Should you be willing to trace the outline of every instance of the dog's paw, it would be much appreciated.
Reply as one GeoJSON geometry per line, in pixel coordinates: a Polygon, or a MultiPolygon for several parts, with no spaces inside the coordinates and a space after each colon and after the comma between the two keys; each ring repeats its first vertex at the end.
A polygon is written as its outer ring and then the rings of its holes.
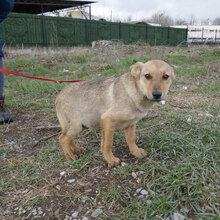
{"type": "Polygon", "coordinates": [[[107,159],[108,166],[109,168],[119,165],[121,162],[119,158],[112,156],[114,157],[111,157],[108,161],[107,159]]]}
{"type": "Polygon", "coordinates": [[[85,151],[85,148],[83,147],[78,147],[73,150],[77,153],[81,153],[85,151]]]}
{"type": "Polygon", "coordinates": [[[66,159],[71,160],[77,160],[78,159],[77,155],[76,155],[71,152],[66,152],[68,153],[64,153],[66,158],[66,159]]]}
{"type": "Polygon", "coordinates": [[[131,152],[131,154],[138,158],[139,158],[143,157],[147,155],[147,153],[144,149],[140,148],[135,149],[137,150],[131,152]]]}

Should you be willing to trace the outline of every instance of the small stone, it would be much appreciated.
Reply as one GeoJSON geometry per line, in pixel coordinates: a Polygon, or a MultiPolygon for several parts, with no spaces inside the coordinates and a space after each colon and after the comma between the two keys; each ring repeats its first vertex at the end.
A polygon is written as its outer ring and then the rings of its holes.
{"type": "Polygon", "coordinates": [[[40,215],[44,213],[42,212],[44,211],[40,210],[38,211],[38,215],[40,215]]]}
{"type": "Polygon", "coordinates": [[[139,172],[141,175],[144,174],[144,171],[139,171],[139,172]]]}
{"type": "Polygon", "coordinates": [[[204,114],[208,117],[212,117],[214,116],[208,113],[204,114]]]}
{"type": "Polygon", "coordinates": [[[61,189],[60,185],[56,185],[56,189],[60,190],[61,189]]]}
{"type": "Polygon", "coordinates": [[[84,203],[90,198],[88,196],[82,196],[82,203],[84,203]]]}
{"type": "Polygon", "coordinates": [[[143,188],[138,188],[136,191],[136,193],[139,193],[142,189],[143,188]]]}
{"type": "Polygon", "coordinates": [[[143,195],[148,195],[148,191],[144,189],[143,190],[142,189],[140,193],[143,195]]]}
{"type": "Polygon", "coordinates": [[[188,89],[187,86],[183,86],[183,90],[187,90],[188,89]]]}
{"type": "Polygon", "coordinates": [[[78,216],[79,212],[78,211],[74,211],[76,212],[73,212],[71,216],[72,218],[76,218],[78,216]]]}
{"type": "Polygon", "coordinates": [[[63,176],[67,173],[64,171],[60,173],[60,176],[63,176]]]}
{"type": "Polygon", "coordinates": [[[163,105],[167,102],[164,100],[162,100],[161,103],[163,105]]]}
{"type": "Polygon", "coordinates": [[[29,192],[29,190],[27,189],[21,192],[24,194],[25,194],[29,192]]]}
{"type": "Polygon", "coordinates": [[[185,218],[186,217],[178,213],[174,213],[173,216],[173,220],[184,220],[185,218]]]}
{"type": "Polygon", "coordinates": [[[188,213],[190,211],[186,208],[182,208],[181,207],[180,212],[184,213],[188,213]]]}
{"type": "Polygon", "coordinates": [[[75,179],[71,179],[67,180],[68,183],[72,183],[75,182],[75,179]]]}
{"type": "Polygon", "coordinates": [[[192,121],[192,117],[190,117],[192,116],[188,117],[187,122],[191,122],[192,121]]]}
{"type": "Polygon", "coordinates": [[[83,217],[82,220],[90,220],[86,217],[83,217]]]}
{"type": "Polygon", "coordinates": [[[121,166],[125,166],[127,164],[125,162],[121,162],[121,166]]]}
{"type": "Polygon", "coordinates": [[[132,177],[136,179],[137,178],[137,174],[134,172],[132,172],[132,177]]]}
{"type": "Polygon", "coordinates": [[[144,197],[144,195],[139,195],[138,197],[139,199],[143,199],[144,197]]]}
{"type": "Polygon", "coordinates": [[[152,203],[152,201],[151,200],[147,200],[146,202],[148,206],[149,204],[149,207],[152,203]]]}
{"type": "Polygon", "coordinates": [[[140,183],[141,181],[141,179],[139,177],[137,180],[137,183],[140,183]]]}
{"type": "Polygon", "coordinates": [[[20,208],[18,207],[17,207],[13,210],[16,211],[20,208]]]}
{"type": "Polygon", "coordinates": [[[37,215],[37,210],[35,209],[33,210],[32,211],[32,215],[35,215],[33,216],[37,215]]]}
{"type": "Polygon", "coordinates": [[[91,217],[96,218],[104,211],[101,209],[96,209],[91,215],[91,217]]]}

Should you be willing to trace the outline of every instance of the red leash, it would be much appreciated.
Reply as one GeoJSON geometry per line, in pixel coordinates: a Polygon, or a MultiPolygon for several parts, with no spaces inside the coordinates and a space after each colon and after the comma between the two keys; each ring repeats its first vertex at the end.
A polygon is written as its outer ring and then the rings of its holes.
{"type": "Polygon", "coordinates": [[[36,77],[24,75],[17,73],[6,70],[0,68],[0,72],[3,72],[7,74],[19,76],[27,78],[35,79],[39,80],[48,81],[59,83],[68,82],[77,82],[86,81],[84,80],[56,80],[39,77],[36,77]]]}

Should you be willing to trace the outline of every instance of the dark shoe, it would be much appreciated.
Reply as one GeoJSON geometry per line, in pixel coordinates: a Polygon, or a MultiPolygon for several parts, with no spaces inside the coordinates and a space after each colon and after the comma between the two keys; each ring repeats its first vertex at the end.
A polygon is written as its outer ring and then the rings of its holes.
{"type": "Polygon", "coordinates": [[[13,122],[12,116],[11,115],[8,111],[4,102],[5,99],[4,96],[0,96],[0,124],[9,123],[13,122]]]}

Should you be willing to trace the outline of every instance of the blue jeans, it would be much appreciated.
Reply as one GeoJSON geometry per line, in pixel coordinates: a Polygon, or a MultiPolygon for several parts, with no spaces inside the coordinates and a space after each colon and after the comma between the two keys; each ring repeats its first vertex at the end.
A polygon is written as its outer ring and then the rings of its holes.
{"type": "MultiPolygon", "coordinates": [[[[2,72],[0,72],[0,96],[3,96],[4,88],[4,73],[2,72]]],[[[3,68],[3,60],[1,56],[0,57],[0,68],[3,68]]]]}

